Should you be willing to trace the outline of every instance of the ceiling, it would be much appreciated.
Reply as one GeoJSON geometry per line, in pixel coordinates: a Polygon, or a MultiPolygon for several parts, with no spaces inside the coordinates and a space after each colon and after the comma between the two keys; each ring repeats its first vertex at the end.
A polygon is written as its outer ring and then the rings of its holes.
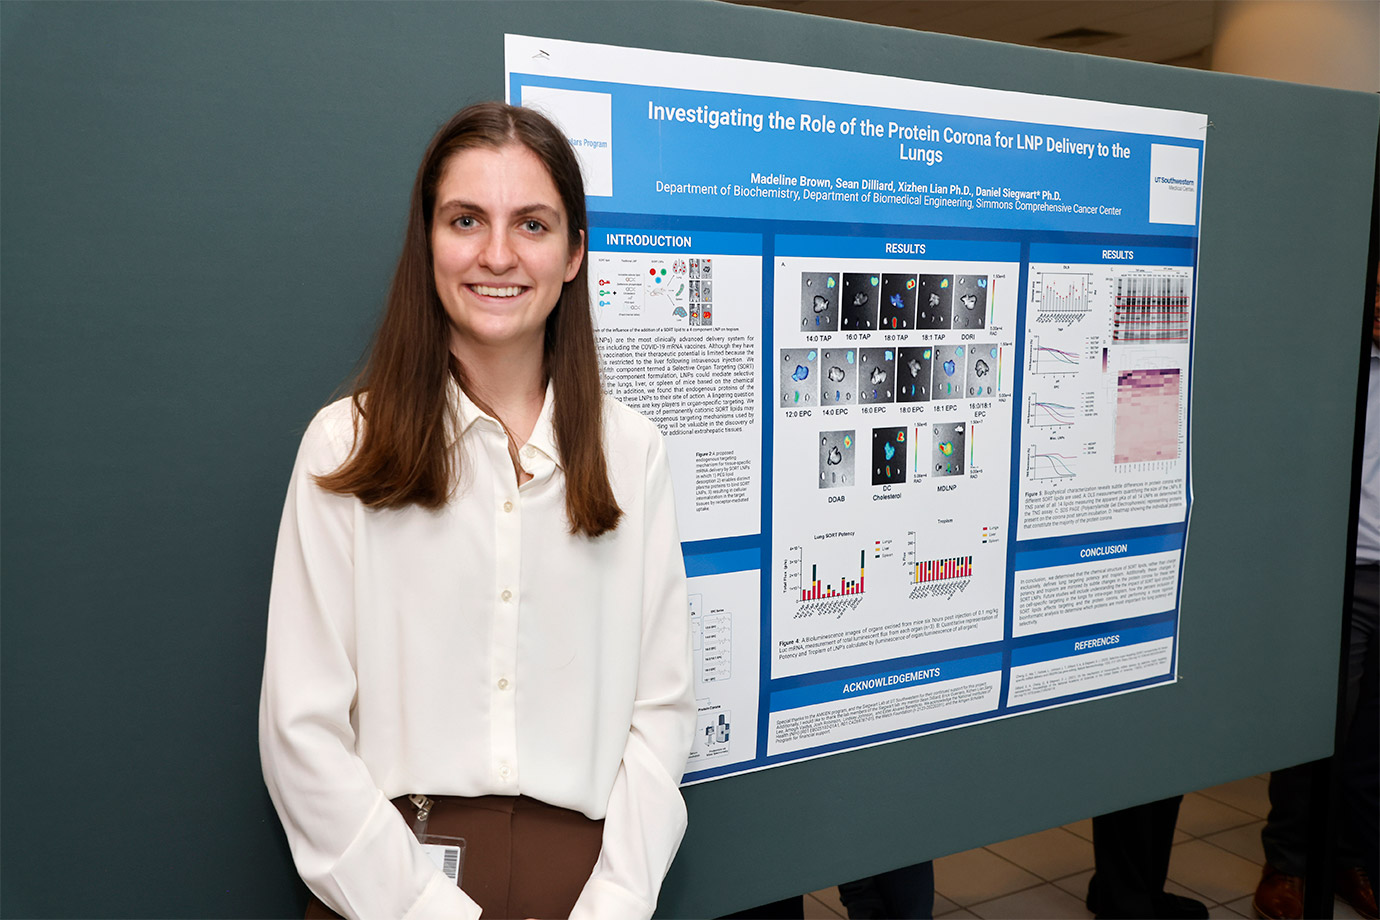
{"type": "Polygon", "coordinates": [[[1048,48],[1165,64],[1207,68],[1213,36],[1215,4],[1206,0],[730,0],[739,4],[1048,48]]]}

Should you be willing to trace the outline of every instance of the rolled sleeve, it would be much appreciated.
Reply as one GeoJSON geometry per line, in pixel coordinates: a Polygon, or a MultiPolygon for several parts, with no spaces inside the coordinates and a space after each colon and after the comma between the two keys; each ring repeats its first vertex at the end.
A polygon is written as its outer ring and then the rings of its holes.
{"type": "Polygon", "coordinates": [[[336,469],[348,454],[353,437],[349,412],[338,404],[319,413],[305,435],[297,457],[280,526],[270,599],[265,660],[260,706],[260,754],[266,785],[283,825],[300,876],[320,899],[345,917],[479,918],[479,907],[435,867],[356,752],[351,715],[357,692],[354,648],[353,539],[358,501],[323,491],[312,477],[336,469]]]}
{"type": "Polygon", "coordinates": [[[636,695],[623,757],[608,801],[600,858],[570,916],[575,920],[651,917],[663,879],[681,842],[687,824],[686,809],[678,785],[691,746],[695,717],[689,615],[684,566],[676,525],[669,467],[663,440],[656,433],[650,451],[645,486],[643,531],[646,548],[643,587],[642,629],[636,695]]]}

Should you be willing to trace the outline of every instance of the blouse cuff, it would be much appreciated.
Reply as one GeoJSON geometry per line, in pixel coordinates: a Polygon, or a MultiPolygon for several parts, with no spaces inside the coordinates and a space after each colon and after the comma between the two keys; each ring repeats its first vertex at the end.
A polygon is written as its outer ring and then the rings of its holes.
{"type": "Polygon", "coordinates": [[[481,908],[445,875],[439,875],[430,881],[418,899],[406,914],[404,920],[468,920],[480,920],[481,908]]]}
{"type": "Polygon", "coordinates": [[[631,892],[615,884],[599,878],[592,878],[584,887],[570,914],[570,920],[650,920],[655,905],[650,905],[631,892]]]}

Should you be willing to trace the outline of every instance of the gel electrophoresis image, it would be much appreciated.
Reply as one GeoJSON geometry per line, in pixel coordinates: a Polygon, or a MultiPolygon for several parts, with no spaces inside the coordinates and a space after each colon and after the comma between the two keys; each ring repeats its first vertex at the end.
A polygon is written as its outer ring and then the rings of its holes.
{"type": "Polygon", "coordinates": [[[801,275],[801,329],[807,331],[838,331],[839,278],[837,274],[806,272],[801,275]]]}
{"type": "Polygon", "coordinates": [[[895,402],[896,370],[896,348],[864,348],[859,350],[859,404],[886,403],[895,402]]]}
{"type": "Polygon", "coordinates": [[[841,298],[841,329],[846,330],[872,330],[877,329],[880,291],[880,276],[875,274],[845,273],[843,277],[843,288],[841,298]]]}
{"type": "Polygon", "coordinates": [[[1118,376],[1114,450],[1114,464],[1178,459],[1179,453],[1180,407],[1180,368],[1167,369],[1133,370],[1119,372],[1118,376]]]}
{"type": "Polygon", "coordinates": [[[820,376],[820,404],[826,406],[841,405],[850,405],[855,403],[858,377],[856,349],[835,348],[820,350],[819,372],[820,376]]]}
{"type": "Polygon", "coordinates": [[[906,427],[878,427],[872,430],[873,441],[872,458],[872,485],[903,483],[906,479],[906,427]]]}
{"type": "Polygon", "coordinates": [[[781,407],[810,407],[817,403],[819,389],[818,350],[809,348],[781,350],[780,373],[781,407]]]}
{"type": "Polygon", "coordinates": [[[966,428],[965,422],[933,424],[933,455],[932,464],[933,474],[937,476],[947,476],[962,475],[964,471],[964,459],[966,428]]]}
{"type": "Polygon", "coordinates": [[[852,486],[854,482],[855,434],[854,430],[821,432],[819,446],[819,488],[824,489],[852,486]]]}
{"type": "Polygon", "coordinates": [[[903,347],[898,350],[897,365],[897,398],[899,402],[916,402],[929,401],[931,397],[931,378],[934,350],[933,346],[920,346],[916,347],[903,347]]]}

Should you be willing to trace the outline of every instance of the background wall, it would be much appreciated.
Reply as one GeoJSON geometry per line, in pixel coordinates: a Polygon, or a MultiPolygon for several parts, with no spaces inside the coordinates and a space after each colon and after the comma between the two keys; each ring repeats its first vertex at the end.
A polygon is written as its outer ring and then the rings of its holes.
{"type": "Polygon", "coordinates": [[[329,400],[364,349],[397,251],[412,173],[427,137],[458,106],[502,94],[501,33],[511,31],[833,67],[1209,112],[1195,373],[1194,506],[1183,605],[1181,681],[1176,685],[781,768],[688,789],[692,828],[663,894],[663,915],[706,916],[1109,810],[1328,754],[1340,605],[1369,209],[1380,107],[1374,97],[704,3],[9,4],[0,4],[0,190],[3,509],[0,670],[3,770],[0,911],[9,916],[281,916],[299,913],[303,897],[258,773],[255,722],[267,587],[280,504],[298,438],[315,409],[329,400]]]}

